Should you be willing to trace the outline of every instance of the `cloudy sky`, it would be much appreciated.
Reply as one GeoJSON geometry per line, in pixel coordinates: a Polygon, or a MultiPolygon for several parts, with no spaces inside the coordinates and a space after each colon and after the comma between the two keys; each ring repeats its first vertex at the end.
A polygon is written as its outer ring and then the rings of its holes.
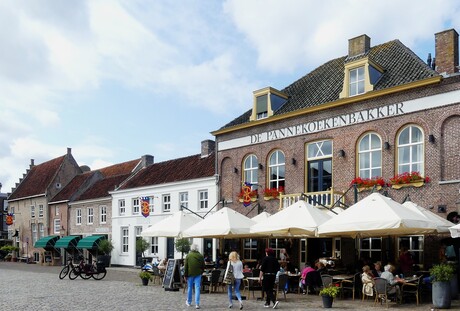
{"type": "Polygon", "coordinates": [[[28,167],[31,158],[37,164],[65,154],[69,146],[78,163],[95,169],[138,158],[145,154],[152,154],[157,162],[199,153],[201,140],[213,139],[211,133],[252,107],[252,91],[268,86],[282,89],[329,59],[346,55],[348,39],[366,33],[374,46],[397,38],[425,61],[429,52],[434,55],[434,33],[452,28],[460,32],[460,1],[452,0],[409,1],[391,0],[382,1],[344,0],[339,1],[251,0],[208,1],[200,0],[165,1],[161,0],[104,0],[72,1],[50,0],[0,0],[0,181],[3,185],[1,192],[9,192],[28,167]]]}

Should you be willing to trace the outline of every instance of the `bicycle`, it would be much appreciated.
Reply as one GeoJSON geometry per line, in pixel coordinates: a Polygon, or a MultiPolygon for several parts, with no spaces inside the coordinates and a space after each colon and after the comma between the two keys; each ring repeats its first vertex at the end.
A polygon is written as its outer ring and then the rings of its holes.
{"type": "Polygon", "coordinates": [[[72,256],[69,256],[68,260],[67,258],[67,265],[64,266],[60,272],[59,277],[61,280],[65,278],[74,267],[73,261],[73,257],[72,256]]]}
{"type": "Polygon", "coordinates": [[[101,262],[94,260],[92,264],[85,264],[85,263],[82,257],[78,266],[74,266],[74,268],[70,271],[69,278],[73,280],[79,276],[83,279],[88,279],[92,277],[93,279],[97,280],[101,280],[106,276],[107,272],[106,268],[105,270],[105,265],[101,262]]]}

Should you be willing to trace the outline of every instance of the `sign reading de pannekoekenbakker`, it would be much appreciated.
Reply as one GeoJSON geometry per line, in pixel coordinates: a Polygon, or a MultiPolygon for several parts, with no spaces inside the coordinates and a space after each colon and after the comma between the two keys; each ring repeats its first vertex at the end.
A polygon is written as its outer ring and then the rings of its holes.
{"type": "Polygon", "coordinates": [[[220,151],[250,145],[272,141],[297,136],[304,135],[347,126],[411,113],[437,107],[449,105],[459,101],[460,97],[460,90],[450,92],[421,98],[399,103],[391,104],[380,107],[363,110],[331,117],[324,119],[316,120],[287,127],[272,130],[226,141],[219,142],[218,148],[220,151]]]}

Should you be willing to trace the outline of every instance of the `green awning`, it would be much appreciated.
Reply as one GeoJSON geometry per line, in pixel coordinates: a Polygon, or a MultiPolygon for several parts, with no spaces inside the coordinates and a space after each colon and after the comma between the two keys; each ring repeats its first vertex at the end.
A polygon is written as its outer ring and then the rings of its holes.
{"type": "Polygon", "coordinates": [[[57,240],[61,239],[60,238],[59,236],[47,236],[36,241],[34,245],[35,248],[53,248],[57,240]]]}
{"type": "Polygon", "coordinates": [[[55,245],[55,248],[76,248],[78,241],[82,238],[79,236],[65,236],[58,240],[55,245]]]}
{"type": "Polygon", "coordinates": [[[107,238],[103,235],[93,235],[91,236],[85,237],[78,241],[77,248],[82,249],[95,249],[97,248],[100,241],[107,238]]]}

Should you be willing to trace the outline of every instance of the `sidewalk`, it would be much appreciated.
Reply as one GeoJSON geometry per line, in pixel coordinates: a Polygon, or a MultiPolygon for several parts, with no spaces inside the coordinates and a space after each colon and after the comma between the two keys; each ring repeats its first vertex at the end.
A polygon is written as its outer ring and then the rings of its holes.
{"type": "MultiPolygon", "coordinates": [[[[139,269],[132,268],[110,267],[106,277],[102,281],[77,279],[72,281],[67,278],[60,280],[58,274],[62,267],[54,267],[20,263],[0,262],[0,278],[3,284],[0,288],[1,299],[0,310],[85,310],[155,310],[185,310],[190,311],[195,309],[185,307],[186,294],[183,290],[166,292],[161,285],[151,283],[147,286],[142,286],[140,278],[138,277],[139,269]]],[[[380,311],[392,309],[405,310],[424,310],[429,311],[433,308],[431,302],[427,301],[427,297],[422,297],[423,303],[418,306],[414,303],[401,305],[391,302],[388,309],[378,303],[375,307],[373,300],[334,299],[333,310],[355,311],[362,310],[371,310],[380,311]]],[[[316,295],[305,295],[289,293],[286,301],[281,298],[278,310],[318,310],[323,309],[321,297],[316,295]]],[[[201,293],[201,310],[228,310],[228,300],[226,291],[216,293],[201,293]]],[[[258,301],[252,298],[244,301],[244,310],[268,310],[263,307],[263,301],[258,301]]],[[[460,300],[453,300],[451,310],[460,310],[460,300]]]]}

